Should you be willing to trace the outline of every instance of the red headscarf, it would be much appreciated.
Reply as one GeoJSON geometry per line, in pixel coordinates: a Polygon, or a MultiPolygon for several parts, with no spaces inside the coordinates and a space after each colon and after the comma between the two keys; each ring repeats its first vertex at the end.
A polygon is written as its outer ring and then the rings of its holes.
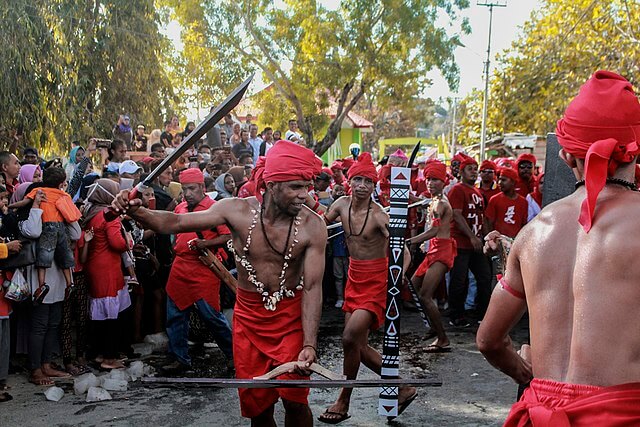
{"type": "Polygon", "coordinates": [[[568,106],[563,118],[558,121],[556,132],[560,144],[566,152],[580,159],[585,159],[584,176],[587,195],[581,206],[579,222],[587,233],[592,227],[597,196],[606,183],[607,176],[612,176],[620,165],[631,162],[640,152],[638,137],[640,133],[640,105],[631,85],[626,79],[619,75],[608,71],[598,71],[582,86],[578,95],[568,106]]]}
{"type": "Polygon", "coordinates": [[[353,165],[356,162],[351,158],[346,158],[341,161],[341,162],[344,170],[348,171],[353,165]]]}
{"type": "Polygon", "coordinates": [[[518,167],[520,163],[526,161],[531,162],[533,166],[535,166],[537,161],[537,159],[533,154],[525,153],[524,153],[519,155],[516,161],[516,168],[518,167]]]}
{"type": "Polygon", "coordinates": [[[456,156],[460,156],[460,165],[459,167],[461,172],[467,165],[477,165],[477,161],[473,158],[463,153],[460,153],[456,156]]]}
{"type": "Polygon", "coordinates": [[[378,180],[378,173],[374,164],[372,160],[371,154],[367,152],[363,152],[359,157],[357,162],[354,163],[349,170],[349,177],[350,179],[357,176],[360,176],[371,179],[375,184],[378,180]]]}
{"type": "Polygon", "coordinates": [[[427,161],[426,166],[423,172],[425,179],[433,178],[440,180],[444,182],[446,179],[446,165],[438,160],[435,159],[427,161]]]}
{"type": "Polygon", "coordinates": [[[333,178],[334,174],[332,169],[328,167],[323,167],[322,170],[322,172],[324,172],[328,175],[333,178]]]}
{"type": "Polygon", "coordinates": [[[494,172],[498,170],[497,164],[490,160],[484,160],[481,165],[480,168],[480,170],[493,170],[494,172]]]}
{"type": "Polygon", "coordinates": [[[322,161],[309,149],[289,141],[281,140],[276,143],[267,153],[264,169],[262,176],[262,181],[266,184],[270,182],[281,182],[301,180],[310,181],[321,172],[322,166],[322,161]]]}
{"type": "Polygon", "coordinates": [[[336,160],[331,164],[331,169],[334,170],[343,170],[343,165],[342,161],[336,160]]]}
{"type": "Polygon", "coordinates": [[[455,154],[451,160],[451,162],[452,162],[456,161],[460,163],[465,158],[462,156],[466,156],[464,154],[459,152],[460,153],[455,154]]]}
{"type": "Polygon", "coordinates": [[[204,176],[202,172],[197,168],[190,168],[182,171],[179,175],[180,183],[185,184],[195,183],[204,184],[204,176]]]}
{"type": "Polygon", "coordinates": [[[500,177],[504,177],[512,179],[516,184],[518,181],[518,172],[511,168],[501,168],[500,171],[500,177]]]}

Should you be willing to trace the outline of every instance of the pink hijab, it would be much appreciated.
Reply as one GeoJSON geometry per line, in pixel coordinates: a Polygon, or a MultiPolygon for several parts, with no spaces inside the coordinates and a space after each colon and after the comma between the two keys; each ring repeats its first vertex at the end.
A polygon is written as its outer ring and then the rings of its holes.
{"type": "Polygon", "coordinates": [[[33,177],[36,171],[37,170],[41,171],[40,166],[38,165],[28,164],[21,166],[18,178],[19,183],[31,182],[33,181],[33,177]]]}

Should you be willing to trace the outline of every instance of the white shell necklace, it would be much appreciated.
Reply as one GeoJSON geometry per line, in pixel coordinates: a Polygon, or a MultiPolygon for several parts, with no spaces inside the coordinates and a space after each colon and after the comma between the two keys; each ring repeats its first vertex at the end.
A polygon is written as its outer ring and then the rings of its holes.
{"type": "MultiPolygon", "coordinates": [[[[228,249],[234,254],[236,261],[241,264],[248,274],[248,279],[262,296],[265,309],[271,311],[275,311],[278,302],[285,297],[291,298],[295,296],[295,292],[285,287],[285,278],[294,247],[299,242],[297,238],[298,230],[301,220],[300,216],[296,216],[294,220],[293,240],[284,256],[284,262],[278,279],[279,283],[279,289],[270,295],[265,284],[257,279],[255,268],[249,261],[246,255],[249,251],[253,231],[257,225],[259,212],[263,206],[259,205],[257,210],[252,208],[253,217],[251,225],[249,226],[247,239],[243,250],[244,254],[241,257],[236,251],[231,239],[227,243],[228,249]]],[[[304,277],[301,275],[300,282],[295,289],[299,291],[303,289],[304,285],[304,277]]]]}

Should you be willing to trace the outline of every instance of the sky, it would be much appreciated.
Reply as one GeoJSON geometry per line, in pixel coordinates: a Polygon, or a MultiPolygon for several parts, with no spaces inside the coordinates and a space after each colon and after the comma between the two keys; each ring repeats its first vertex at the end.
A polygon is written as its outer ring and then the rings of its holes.
{"type": "MultiPolygon", "coordinates": [[[[457,49],[455,53],[457,62],[460,69],[460,83],[457,93],[452,93],[445,81],[437,70],[428,75],[434,80],[432,87],[426,90],[425,94],[433,99],[444,98],[451,96],[463,97],[471,92],[475,88],[483,88],[484,83],[483,74],[483,65],[486,59],[489,19],[489,8],[477,5],[477,1],[472,0],[470,7],[464,10],[461,14],[469,19],[472,31],[469,35],[463,36],[461,40],[464,46],[457,49]]],[[[512,41],[516,40],[520,33],[520,28],[528,19],[532,11],[539,7],[541,0],[507,0],[507,7],[495,7],[493,13],[493,20],[491,50],[491,70],[495,67],[495,54],[509,47],[512,41]]]]}
{"type": "MultiPolygon", "coordinates": [[[[486,59],[489,19],[489,8],[477,5],[478,0],[470,0],[470,7],[462,11],[460,15],[468,18],[472,30],[471,34],[463,36],[461,40],[464,46],[457,48],[455,55],[460,71],[460,84],[457,92],[453,94],[439,71],[435,70],[427,75],[433,82],[432,86],[424,91],[424,95],[436,100],[455,96],[462,98],[468,94],[475,88],[483,88],[483,64],[486,59]]],[[[495,54],[509,47],[519,36],[521,27],[535,9],[539,7],[542,0],[506,0],[506,7],[494,7],[491,49],[491,70],[495,67],[495,54]]],[[[180,40],[180,27],[177,22],[171,22],[163,32],[173,41],[177,49],[183,49],[180,40]]],[[[319,0],[325,7],[334,9],[338,7],[340,0],[319,0]]],[[[254,90],[265,86],[270,82],[257,82],[253,86],[254,90]]],[[[195,111],[190,111],[191,115],[196,115],[195,111]]]]}

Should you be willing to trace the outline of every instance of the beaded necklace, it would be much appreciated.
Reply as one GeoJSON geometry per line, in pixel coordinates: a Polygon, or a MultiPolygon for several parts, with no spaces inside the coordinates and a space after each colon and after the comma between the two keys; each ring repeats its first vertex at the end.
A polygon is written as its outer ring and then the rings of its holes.
{"type": "MultiPolygon", "coordinates": [[[[244,255],[240,256],[236,251],[231,239],[227,243],[228,249],[234,254],[236,262],[240,263],[247,272],[249,282],[253,284],[262,296],[265,309],[271,311],[275,311],[278,302],[285,297],[291,298],[295,296],[295,292],[285,287],[285,280],[286,272],[289,266],[289,262],[292,258],[292,253],[294,248],[298,242],[297,236],[299,232],[298,227],[301,222],[300,216],[296,216],[292,222],[295,226],[293,229],[293,239],[289,248],[284,255],[283,265],[278,279],[279,283],[279,289],[270,295],[265,284],[257,279],[256,270],[250,262],[247,257],[251,243],[252,234],[258,222],[258,218],[262,208],[261,203],[257,209],[250,210],[254,214],[249,230],[246,242],[243,248],[244,255]]],[[[295,289],[301,291],[304,286],[304,276],[301,276],[300,281],[295,289]]]]}

